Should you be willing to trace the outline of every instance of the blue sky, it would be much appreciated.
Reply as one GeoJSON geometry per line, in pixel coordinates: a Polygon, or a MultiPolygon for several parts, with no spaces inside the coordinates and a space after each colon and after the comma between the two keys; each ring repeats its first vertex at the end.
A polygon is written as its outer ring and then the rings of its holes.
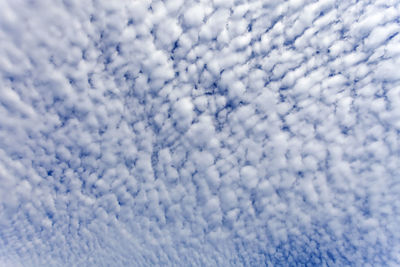
{"type": "Polygon", "coordinates": [[[0,164],[0,266],[400,266],[400,260],[400,84],[400,3],[396,1],[338,1],[332,0],[250,1],[240,0],[92,1],[8,0],[0,2],[0,164]]]}

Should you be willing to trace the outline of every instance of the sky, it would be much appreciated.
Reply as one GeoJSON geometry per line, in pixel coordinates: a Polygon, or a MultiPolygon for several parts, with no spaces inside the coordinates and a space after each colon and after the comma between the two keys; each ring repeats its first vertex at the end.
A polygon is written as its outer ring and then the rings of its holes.
{"type": "Polygon", "coordinates": [[[82,0],[2,0],[0,6],[0,266],[362,266],[400,266],[400,2],[396,0],[357,1],[353,0],[197,0],[82,0]]]}

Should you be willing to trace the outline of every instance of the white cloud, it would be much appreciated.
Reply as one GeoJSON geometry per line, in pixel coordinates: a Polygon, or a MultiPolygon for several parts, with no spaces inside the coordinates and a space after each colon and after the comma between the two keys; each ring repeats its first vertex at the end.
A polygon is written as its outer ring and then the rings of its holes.
{"type": "Polygon", "coordinates": [[[196,4],[187,9],[184,14],[184,21],[185,25],[189,27],[200,26],[203,22],[205,14],[204,7],[200,4],[196,4]]]}
{"type": "Polygon", "coordinates": [[[0,265],[15,266],[70,265],[74,266],[179,265],[219,266],[234,265],[268,265],[399,266],[400,236],[396,228],[400,221],[398,196],[400,108],[398,25],[399,5],[396,1],[357,2],[317,1],[198,1],[96,1],[56,3],[44,1],[17,1],[0,3],[0,119],[0,265]]]}

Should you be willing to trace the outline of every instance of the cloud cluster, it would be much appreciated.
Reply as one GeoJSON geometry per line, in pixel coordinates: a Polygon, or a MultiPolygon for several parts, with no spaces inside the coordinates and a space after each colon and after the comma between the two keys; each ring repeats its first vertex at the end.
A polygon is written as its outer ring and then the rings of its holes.
{"type": "Polygon", "coordinates": [[[396,1],[381,0],[373,1],[297,0],[283,1],[201,0],[82,1],[0,1],[0,200],[0,264],[15,266],[148,266],[156,265],[179,266],[391,266],[400,265],[400,182],[400,75],[396,67],[400,64],[400,4],[396,1]]]}

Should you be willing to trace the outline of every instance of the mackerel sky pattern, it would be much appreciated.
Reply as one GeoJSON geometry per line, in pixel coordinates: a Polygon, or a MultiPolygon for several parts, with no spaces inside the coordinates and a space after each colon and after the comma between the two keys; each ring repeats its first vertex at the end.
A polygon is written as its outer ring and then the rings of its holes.
{"type": "Polygon", "coordinates": [[[53,1],[49,0],[3,0],[0,6],[0,266],[400,266],[400,2],[393,0],[360,1],[350,0],[292,0],[288,1],[202,0],[53,1]]]}

